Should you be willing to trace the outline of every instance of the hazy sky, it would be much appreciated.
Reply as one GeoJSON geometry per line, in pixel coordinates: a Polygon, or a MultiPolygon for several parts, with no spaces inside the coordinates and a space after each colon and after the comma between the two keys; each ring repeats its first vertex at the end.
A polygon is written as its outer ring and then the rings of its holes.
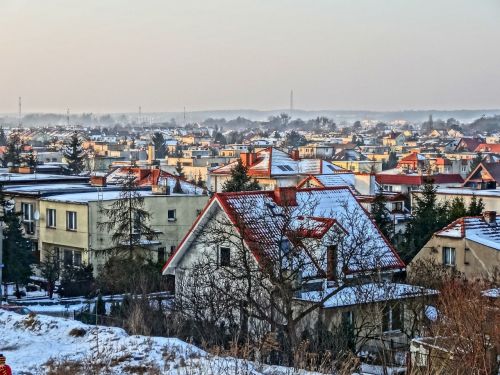
{"type": "Polygon", "coordinates": [[[294,89],[295,107],[303,109],[372,109],[376,110],[415,109],[500,108],[500,0],[144,0],[0,0],[0,112],[17,112],[17,96],[23,96],[23,111],[64,112],[68,106],[72,112],[135,112],[141,104],[143,111],[177,111],[186,106],[188,110],[253,108],[272,109],[288,107],[290,89],[294,89]]]}

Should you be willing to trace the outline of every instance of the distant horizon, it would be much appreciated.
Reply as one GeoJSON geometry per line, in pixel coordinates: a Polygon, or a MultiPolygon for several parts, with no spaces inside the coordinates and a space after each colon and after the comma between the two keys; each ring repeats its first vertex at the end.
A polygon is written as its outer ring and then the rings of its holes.
{"type": "Polygon", "coordinates": [[[272,108],[264,111],[272,111],[290,107],[290,90],[294,92],[294,107],[312,111],[322,111],[315,108],[341,108],[345,111],[398,111],[434,108],[441,110],[500,108],[500,2],[496,0],[473,1],[469,0],[380,0],[210,0],[89,0],[81,1],[51,0],[1,0],[0,5],[2,60],[0,72],[0,113],[17,113],[17,97],[23,97],[23,113],[60,113],[69,108],[74,113],[132,113],[141,105],[144,113],[182,112],[184,106],[191,112],[251,108],[272,108]]]}

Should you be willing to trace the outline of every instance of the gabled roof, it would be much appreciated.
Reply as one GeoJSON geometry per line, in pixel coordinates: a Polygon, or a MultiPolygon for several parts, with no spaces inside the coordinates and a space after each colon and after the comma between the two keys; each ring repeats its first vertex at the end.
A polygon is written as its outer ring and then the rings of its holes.
{"type": "Polygon", "coordinates": [[[283,227],[284,210],[288,210],[289,214],[293,219],[287,226],[288,230],[293,230],[295,234],[307,233],[309,237],[323,237],[331,227],[340,228],[346,235],[343,243],[356,248],[356,254],[351,254],[346,263],[347,273],[362,272],[378,269],[399,269],[405,266],[390,243],[385,239],[367,213],[357,201],[348,187],[338,187],[334,188],[317,188],[296,190],[295,188],[288,188],[294,195],[296,205],[284,207],[277,198],[276,191],[263,191],[228,193],[216,193],[196,221],[173,255],[169,259],[163,269],[164,273],[173,272],[203,226],[218,207],[225,213],[237,230],[244,230],[243,237],[248,248],[258,261],[279,251],[279,242],[283,237],[283,233],[277,229],[283,227]],[[355,246],[360,236],[366,237],[362,245],[355,246]],[[356,225],[352,225],[353,216],[357,220],[356,225]]]}
{"type": "Polygon", "coordinates": [[[474,150],[474,152],[487,152],[500,153],[500,144],[494,144],[480,143],[474,150]]]}
{"type": "Polygon", "coordinates": [[[498,184],[500,184],[500,163],[487,163],[483,161],[470,173],[464,181],[464,186],[470,181],[474,180],[487,181],[494,181],[498,184]]]}
{"type": "Polygon", "coordinates": [[[355,178],[353,173],[339,173],[337,174],[327,174],[311,175],[303,179],[297,186],[297,188],[308,187],[329,187],[348,186],[353,189],[355,184],[355,178]]]}
{"type": "Polygon", "coordinates": [[[460,238],[464,238],[498,250],[500,250],[500,217],[496,219],[495,223],[488,223],[480,216],[475,217],[465,217],[458,219],[443,229],[435,233],[435,235],[443,237],[460,238]]]}
{"type": "MultiPolygon", "coordinates": [[[[340,171],[344,171],[344,169],[324,160],[318,159],[302,159],[296,160],[287,153],[279,149],[272,147],[268,147],[256,153],[254,161],[248,167],[248,175],[255,177],[290,176],[294,176],[298,174],[332,174],[340,171]]],[[[212,174],[229,175],[233,167],[236,165],[237,161],[235,161],[226,165],[216,168],[211,171],[212,174]]]]}
{"type": "Polygon", "coordinates": [[[468,138],[464,137],[463,139],[462,137],[456,147],[456,150],[463,148],[465,151],[469,151],[471,152],[475,150],[480,143],[481,145],[481,140],[476,138],[468,138]]]}
{"type": "Polygon", "coordinates": [[[400,159],[399,163],[412,162],[424,161],[426,160],[425,156],[422,155],[416,152],[413,152],[408,155],[400,159]]]}

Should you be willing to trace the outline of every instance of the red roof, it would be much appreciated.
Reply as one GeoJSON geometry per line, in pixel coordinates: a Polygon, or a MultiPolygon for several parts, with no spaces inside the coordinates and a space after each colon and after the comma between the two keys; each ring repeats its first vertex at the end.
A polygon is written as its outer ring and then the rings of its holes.
{"type": "Polygon", "coordinates": [[[476,147],[474,151],[477,152],[487,152],[500,153],[500,144],[493,144],[481,143],[476,147]]]}
{"type": "Polygon", "coordinates": [[[376,174],[376,180],[379,184],[406,185],[420,185],[424,184],[426,179],[430,177],[435,184],[454,183],[463,183],[463,178],[458,174],[437,174],[429,176],[425,175],[417,175],[395,174],[376,174]]]}
{"type": "MultiPolygon", "coordinates": [[[[364,209],[356,200],[349,188],[345,187],[334,187],[330,188],[292,189],[296,194],[292,206],[284,208],[281,204],[282,199],[280,190],[226,193],[216,193],[207,205],[205,212],[217,202],[235,227],[241,234],[254,257],[259,261],[264,257],[275,258],[279,241],[283,239],[284,234],[280,229],[280,224],[286,224],[287,236],[289,240],[302,249],[311,257],[307,246],[301,246],[301,239],[310,238],[322,238],[332,227],[336,226],[345,233],[347,243],[354,242],[358,228],[345,227],[351,225],[347,217],[355,214],[360,215],[361,225],[363,229],[369,237],[369,243],[364,244],[359,250],[360,254],[347,260],[349,272],[367,271],[370,266],[374,269],[379,267],[387,269],[396,268],[403,268],[404,264],[390,244],[385,238],[364,209]],[[285,221],[283,213],[284,209],[293,211],[291,222],[285,221]],[[316,208],[305,207],[310,200],[318,204],[316,208]],[[347,212],[341,202],[347,202],[349,209],[356,212],[347,212]]],[[[181,259],[182,255],[199,231],[196,230],[203,213],[194,224],[175,252],[169,259],[162,270],[165,271],[174,258],[181,259]]]]}

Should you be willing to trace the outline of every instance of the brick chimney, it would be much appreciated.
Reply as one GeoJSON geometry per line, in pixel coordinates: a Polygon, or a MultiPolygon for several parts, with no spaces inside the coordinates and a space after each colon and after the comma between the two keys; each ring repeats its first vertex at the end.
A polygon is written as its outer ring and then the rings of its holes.
{"type": "Polygon", "coordinates": [[[276,187],[274,191],[274,199],[278,205],[283,206],[297,206],[297,202],[296,198],[297,188],[295,187],[276,187]]]}
{"type": "Polygon", "coordinates": [[[247,167],[247,168],[252,166],[255,162],[257,158],[257,154],[253,152],[244,152],[246,153],[241,153],[240,156],[243,166],[247,167]]]}
{"type": "Polygon", "coordinates": [[[490,225],[496,225],[496,211],[484,211],[483,213],[483,217],[484,221],[490,225]]]}
{"type": "Polygon", "coordinates": [[[292,159],[296,161],[300,160],[299,150],[295,149],[291,151],[290,155],[292,159]]]}
{"type": "Polygon", "coordinates": [[[100,187],[105,187],[106,185],[106,176],[91,176],[90,181],[91,186],[100,187]]]}

